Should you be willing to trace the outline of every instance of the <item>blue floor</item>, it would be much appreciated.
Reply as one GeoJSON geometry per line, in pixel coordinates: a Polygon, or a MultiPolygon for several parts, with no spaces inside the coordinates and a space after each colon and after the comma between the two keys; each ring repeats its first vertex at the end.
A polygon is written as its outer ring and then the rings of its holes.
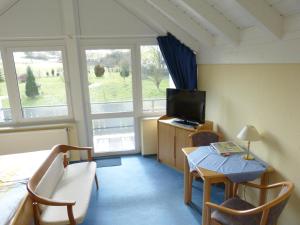
{"type": "MultiPolygon", "coordinates": [[[[94,185],[88,212],[83,224],[86,225],[184,225],[197,225],[201,224],[202,185],[198,180],[193,183],[193,202],[191,206],[188,206],[183,203],[183,174],[163,164],[158,163],[154,157],[135,156],[130,156],[122,157],[122,165],[120,166],[97,168],[97,173],[100,184],[100,188],[98,193],[94,185]]],[[[223,198],[223,189],[219,187],[213,187],[212,198],[212,202],[220,202],[223,198]]]]}

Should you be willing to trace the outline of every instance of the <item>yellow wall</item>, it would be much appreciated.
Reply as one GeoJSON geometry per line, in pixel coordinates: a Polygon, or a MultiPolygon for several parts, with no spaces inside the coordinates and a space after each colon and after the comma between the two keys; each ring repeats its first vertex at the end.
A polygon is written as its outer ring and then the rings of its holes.
{"type": "Polygon", "coordinates": [[[243,126],[247,124],[254,124],[263,137],[260,142],[252,143],[253,152],[272,165],[277,171],[270,182],[274,182],[280,180],[290,180],[294,182],[296,186],[295,191],[288,205],[280,219],[280,225],[300,225],[300,64],[234,64],[232,65],[199,65],[199,89],[207,91],[207,106],[206,104],[207,119],[212,120],[218,124],[218,128],[224,133],[227,139],[236,139],[236,135],[243,126]]]}

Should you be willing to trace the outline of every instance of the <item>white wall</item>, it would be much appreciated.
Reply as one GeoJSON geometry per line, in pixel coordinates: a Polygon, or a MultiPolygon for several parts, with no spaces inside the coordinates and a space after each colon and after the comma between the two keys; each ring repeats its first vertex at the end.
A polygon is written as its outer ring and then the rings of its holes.
{"type": "MultiPolygon", "coordinates": [[[[0,39],[13,39],[25,37],[62,37],[65,33],[63,25],[63,10],[61,0],[21,0],[0,17],[0,39]]],[[[78,0],[79,12],[76,12],[79,17],[80,29],[80,35],[97,37],[124,36],[136,37],[143,36],[151,36],[155,37],[157,33],[155,32],[140,20],[118,4],[113,0],[78,0]]]]}
{"type": "Polygon", "coordinates": [[[81,35],[86,36],[122,36],[128,36],[132,37],[141,36],[154,36],[157,34],[147,26],[136,17],[130,13],[113,0],[86,0],[82,1],[79,1],[79,15],[80,19],[81,35]]]}
{"type": "Polygon", "coordinates": [[[50,36],[58,36],[63,34],[61,19],[61,9],[60,4],[61,0],[21,0],[16,4],[9,10],[0,17],[0,39],[7,38],[25,37],[50,36]]]}

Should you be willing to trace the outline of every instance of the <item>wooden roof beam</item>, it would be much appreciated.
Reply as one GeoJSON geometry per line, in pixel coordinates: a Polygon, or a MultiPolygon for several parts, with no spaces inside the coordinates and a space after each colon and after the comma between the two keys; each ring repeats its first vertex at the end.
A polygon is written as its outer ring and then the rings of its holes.
{"type": "Polygon", "coordinates": [[[240,30],[232,23],[220,12],[209,4],[204,0],[175,0],[176,3],[180,5],[185,9],[189,11],[198,16],[208,24],[216,29],[222,36],[233,44],[238,45],[240,41],[240,30]]]}
{"type": "Polygon", "coordinates": [[[146,24],[159,34],[163,35],[169,32],[176,36],[179,40],[196,52],[199,52],[201,46],[199,42],[188,34],[183,30],[153,7],[143,0],[114,0],[124,7],[129,11],[140,19],[146,24]]]}
{"type": "Polygon", "coordinates": [[[214,38],[212,34],[211,34],[181,10],[180,9],[176,7],[176,5],[167,0],[146,0],[165,16],[174,23],[178,25],[179,27],[185,31],[200,43],[206,46],[211,47],[214,45],[214,38]]]}
{"type": "Polygon", "coordinates": [[[262,27],[262,28],[270,33],[270,34],[279,39],[282,37],[283,33],[283,17],[273,8],[265,1],[263,0],[235,0],[237,4],[241,7],[253,17],[256,21],[258,26],[262,27]]]}

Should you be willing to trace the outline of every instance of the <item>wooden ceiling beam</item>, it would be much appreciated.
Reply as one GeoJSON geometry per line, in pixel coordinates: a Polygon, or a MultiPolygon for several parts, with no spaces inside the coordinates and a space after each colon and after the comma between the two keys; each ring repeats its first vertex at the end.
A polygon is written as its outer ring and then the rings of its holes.
{"type": "Polygon", "coordinates": [[[235,0],[237,4],[253,17],[256,21],[258,26],[259,26],[270,33],[270,34],[279,39],[283,36],[283,17],[273,8],[265,1],[263,0],[235,0]]]}
{"type": "Polygon", "coordinates": [[[147,3],[148,2],[152,5],[165,16],[174,23],[178,25],[179,27],[185,31],[200,43],[208,47],[212,47],[214,44],[214,38],[212,34],[211,34],[205,29],[200,25],[197,23],[190,17],[181,10],[174,4],[167,0],[147,0],[147,3]]]}
{"type": "Polygon", "coordinates": [[[176,3],[180,5],[186,10],[195,14],[203,20],[209,25],[215,28],[222,36],[233,44],[238,45],[240,41],[240,30],[232,23],[220,12],[209,4],[204,0],[175,0],[176,3]]]}
{"type": "Polygon", "coordinates": [[[131,13],[136,16],[160,35],[165,35],[168,31],[174,35],[182,42],[193,50],[198,53],[200,49],[200,43],[196,39],[192,37],[170,20],[162,14],[156,9],[143,0],[114,0],[117,2],[131,13]]]}

